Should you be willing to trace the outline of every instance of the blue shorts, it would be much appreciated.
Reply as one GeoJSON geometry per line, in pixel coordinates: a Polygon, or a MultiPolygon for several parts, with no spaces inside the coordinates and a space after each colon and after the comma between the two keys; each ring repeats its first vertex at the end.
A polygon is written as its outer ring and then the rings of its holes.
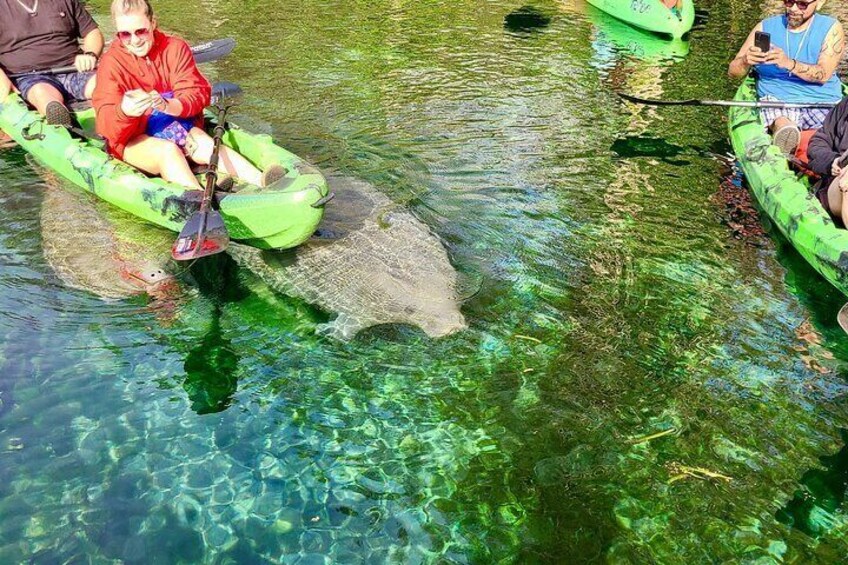
{"type": "MultiPolygon", "coordinates": [[[[184,148],[187,141],[188,133],[194,126],[195,118],[177,118],[154,109],[148,119],[145,133],[150,136],[172,141],[180,147],[184,148]]],[[[161,97],[168,99],[173,97],[173,92],[164,92],[161,97]]]]}
{"type": "Polygon", "coordinates": [[[81,101],[86,99],[85,94],[85,88],[90,78],[94,76],[95,72],[92,71],[88,72],[76,72],[52,75],[42,74],[29,75],[12,80],[20,92],[23,98],[27,99],[28,94],[32,87],[39,83],[47,83],[55,87],[63,96],[66,102],[81,101]]]}

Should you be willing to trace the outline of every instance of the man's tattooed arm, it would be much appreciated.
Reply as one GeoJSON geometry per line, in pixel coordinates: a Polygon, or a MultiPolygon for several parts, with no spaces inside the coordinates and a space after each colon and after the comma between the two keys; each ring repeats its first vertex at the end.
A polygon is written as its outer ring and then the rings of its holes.
{"type": "Polygon", "coordinates": [[[845,40],[842,26],[837,22],[833,26],[825,39],[817,64],[809,64],[793,61],[790,65],[788,70],[794,75],[808,82],[824,83],[829,80],[835,71],[845,51],[845,40]]]}

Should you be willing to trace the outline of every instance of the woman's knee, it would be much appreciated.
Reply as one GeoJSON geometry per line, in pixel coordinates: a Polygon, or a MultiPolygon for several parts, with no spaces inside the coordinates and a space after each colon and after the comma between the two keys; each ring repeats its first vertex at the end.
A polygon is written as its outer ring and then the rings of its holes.
{"type": "Polygon", "coordinates": [[[195,127],[190,130],[186,145],[186,152],[190,158],[196,162],[206,164],[211,156],[213,147],[213,140],[208,134],[199,128],[195,127]]]}
{"type": "Polygon", "coordinates": [[[87,82],[84,89],[84,95],[86,99],[91,99],[93,95],[94,90],[96,86],[96,75],[93,75],[87,82]]]}

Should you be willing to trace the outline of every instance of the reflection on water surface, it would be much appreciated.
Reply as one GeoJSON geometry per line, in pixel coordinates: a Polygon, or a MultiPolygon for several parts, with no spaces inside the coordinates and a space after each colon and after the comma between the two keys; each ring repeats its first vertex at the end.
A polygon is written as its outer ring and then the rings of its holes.
{"type": "MultiPolygon", "coordinates": [[[[239,83],[246,92],[237,120],[271,134],[304,158],[374,187],[438,235],[456,269],[480,282],[460,308],[469,328],[437,340],[410,326],[386,325],[365,329],[347,343],[315,335],[333,314],[274,291],[262,278],[228,260],[180,274],[181,296],[164,311],[142,295],[105,301],[83,288],[70,287],[52,273],[39,220],[49,182],[15,147],[0,153],[0,562],[63,562],[83,559],[149,562],[587,562],[835,562],[845,554],[843,451],[846,340],[833,319],[844,298],[828,286],[775,234],[757,248],[734,240],[714,199],[723,166],[711,155],[727,151],[723,115],[703,108],[660,109],[623,104],[613,89],[656,98],[729,97],[734,89],[723,76],[727,61],[761,14],[759,6],[719,0],[703,7],[711,17],[683,46],[644,42],[578,2],[506,3],[286,3],[249,10],[207,1],[156,6],[161,24],[196,41],[233,34],[240,47],[209,74],[239,83]]],[[[106,2],[93,4],[104,22],[106,2]]]]}

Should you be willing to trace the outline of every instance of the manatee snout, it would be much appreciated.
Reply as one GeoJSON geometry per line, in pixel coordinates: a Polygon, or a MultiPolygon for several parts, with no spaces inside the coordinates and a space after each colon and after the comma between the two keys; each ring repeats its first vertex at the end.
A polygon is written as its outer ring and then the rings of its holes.
{"type": "Polygon", "coordinates": [[[141,291],[157,298],[163,298],[172,296],[177,292],[178,286],[177,282],[174,276],[165,270],[162,266],[154,264],[147,264],[137,268],[127,268],[125,265],[124,274],[126,279],[141,291]]]}

